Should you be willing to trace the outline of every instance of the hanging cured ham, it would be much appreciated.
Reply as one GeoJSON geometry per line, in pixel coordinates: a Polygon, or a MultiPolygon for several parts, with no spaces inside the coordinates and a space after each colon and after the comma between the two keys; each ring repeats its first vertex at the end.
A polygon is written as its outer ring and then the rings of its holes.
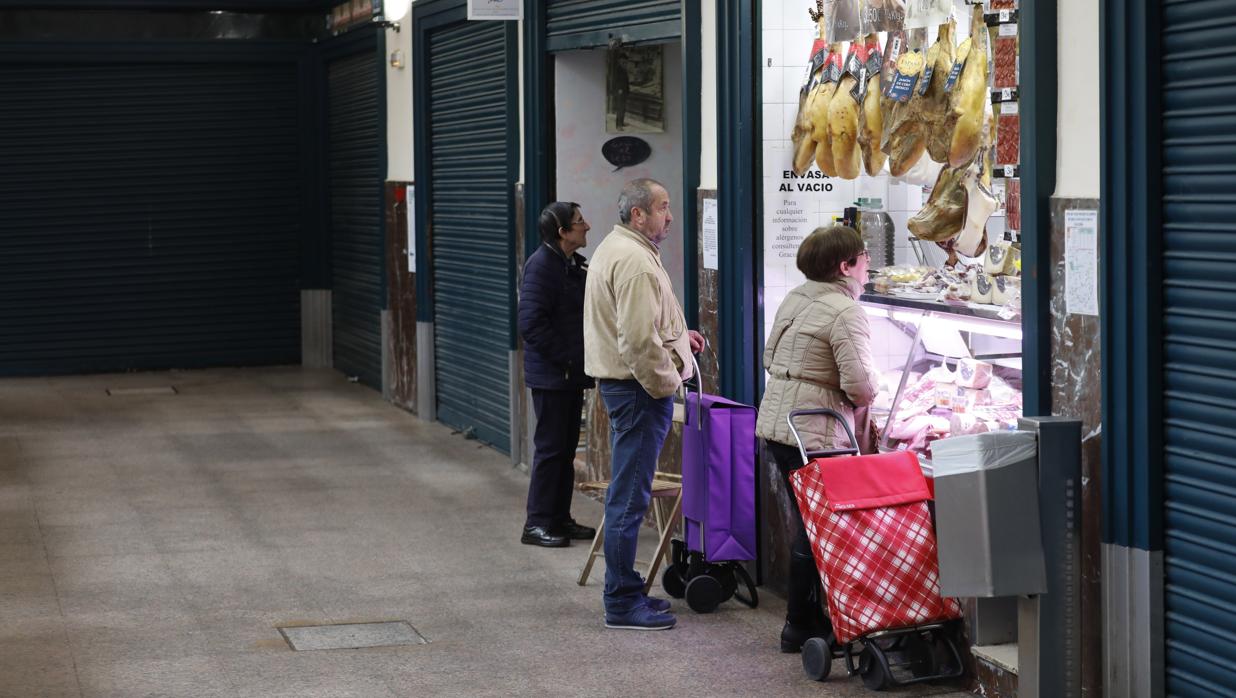
{"type": "MultiPolygon", "coordinates": [[[[925,150],[925,139],[924,124],[921,111],[922,98],[913,87],[907,102],[894,104],[890,122],[885,123],[885,137],[882,148],[890,156],[888,161],[890,172],[894,177],[900,177],[916,163],[925,150]]],[[[910,51],[897,58],[897,67],[894,82],[910,78],[911,85],[917,85],[917,80],[921,79],[926,61],[921,51],[910,51]]]]}
{"type": "Polygon", "coordinates": [[[954,65],[956,49],[954,42],[956,23],[951,21],[939,28],[935,56],[929,84],[924,97],[923,111],[927,125],[926,148],[932,159],[937,162],[944,163],[948,161],[951,133],[945,131],[944,124],[948,119],[950,107],[950,99],[946,89],[948,78],[954,65]]]}
{"type": "Polygon", "coordinates": [[[828,110],[828,136],[833,159],[833,165],[838,176],[844,179],[854,179],[859,176],[862,165],[862,154],[858,144],[859,118],[859,104],[856,98],[858,79],[856,72],[857,59],[854,55],[857,47],[851,46],[851,60],[847,61],[847,69],[835,91],[828,110]]]}
{"type": "Polygon", "coordinates": [[[879,50],[878,35],[872,34],[867,37],[866,43],[868,72],[869,76],[860,114],[858,142],[862,153],[864,169],[869,176],[876,176],[882,169],[888,157],[880,148],[883,128],[883,118],[881,86],[882,58],[879,50]]]}
{"type": "Polygon", "coordinates": [[[829,54],[825,61],[824,74],[820,83],[813,90],[806,107],[813,127],[811,136],[815,144],[815,161],[821,172],[830,177],[837,177],[837,169],[834,163],[834,158],[829,135],[829,109],[834,96],[838,89],[838,82],[841,59],[841,44],[832,44],[829,48],[829,54]]]}
{"type": "Polygon", "coordinates": [[[976,7],[972,21],[971,44],[959,82],[954,89],[958,91],[954,105],[956,116],[956,125],[953,131],[949,153],[949,165],[954,168],[961,167],[973,161],[984,138],[984,106],[988,99],[988,76],[987,43],[988,30],[983,20],[982,5],[976,7]]]}
{"type": "Polygon", "coordinates": [[[967,178],[973,176],[967,169],[944,168],[939,175],[927,202],[921,210],[908,221],[908,228],[917,238],[938,243],[953,237],[963,228],[967,211],[967,178]]]}
{"type": "Polygon", "coordinates": [[[824,40],[825,32],[823,21],[823,0],[817,0],[817,9],[807,11],[817,26],[817,38],[811,52],[811,67],[799,95],[799,106],[791,136],[794,147],[794,156],[792,166],[794,173],[801,176],[808,170],[815,156],[816,144],[813,136],[814,126],[809,105],[814,104],[815,94],[824,70],[827,66],[825,58],[828,54],[824,52],[827,46],[824,40]]]}

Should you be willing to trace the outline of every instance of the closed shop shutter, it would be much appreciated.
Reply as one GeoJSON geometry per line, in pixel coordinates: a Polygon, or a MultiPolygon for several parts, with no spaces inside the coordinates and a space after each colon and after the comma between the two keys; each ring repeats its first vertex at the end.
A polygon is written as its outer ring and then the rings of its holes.
{"type": "Polygon", "coordinates": [[[1236,54],[1206,48],[1236,44],[1236,24],[1218,21],[1205,3],[1163,3],[1163,129],[1164,201],[1163,210],[1165,361],[1165,620],[1167,692],[1175,696],[1229,696],[1236,685],[1236,370],[1236,196],[1236,91],[1229,82],[1212,78],[1236,71],[1236,54]]]}
{"type": "Polygon", "coordinates": [[[219,61],[159,46],[129,60],[105,49],[82,57],[37,52],[5,53],[0,67],[0,375],[14,375],[300,362],[299,302],[301,179],[299,140],[298,72],[295,62],[219,61]]]}
{"type": "Polygon", "coordinates": [[[334,365],[340,372],[357,377],[364,384],[381,390],[381,327],[383,252],[382,166],[385,144],[379,118],[386,108],[379,100],[379,69],[376,47],[327,63],[327,128],[332,272],[333,334],[334,365]]]}
{"type": "Polygon", "coordinates": [[[625,44],[661,42],[677,39],[681,33],[681,0],[549,0],[546,9],[546,47],[551,51],[606,47],[613,39],[625,44]]]}
{"type": "Polygon", "coordinates": [[[514,235],[512,162],[519,156],[508,130],[519,115],[510,111],[508,80],[517,65],[507,60],[510,36],[504,22],[462,22],[438,28],[429,34],[429,137],[431,190],[428,210],[432,248],[437,414],[440,420],[504,451],[509,451],[509,365],[515,292],[513,280],[514,235]]]}

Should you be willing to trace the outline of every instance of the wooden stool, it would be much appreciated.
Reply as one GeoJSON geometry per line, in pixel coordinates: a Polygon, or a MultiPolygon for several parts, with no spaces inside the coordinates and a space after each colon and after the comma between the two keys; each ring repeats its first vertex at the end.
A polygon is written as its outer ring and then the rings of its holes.
{"type": "MultiPolygon", "coordinates": [[[[651,491],[651,505],[658,534],[658,543],[652,558],[646,561],[636,560],[637,571],[640,565],[647,565],[645,577],[645,595],[650,590],[660,565],[668,551],[670,539],[681,510],[682,500],[682,475],[657,471],[654,475],[651,491]]],[[[595,560],[605,556],[601,550],[603,542],[605,517],[603,513],[586,560],[578,580],[580,586],[586,585],[595,560]]],[[[609,486],[609,480],[581,483],[580,489],[586,491],[606,492],[609,486]]]]}

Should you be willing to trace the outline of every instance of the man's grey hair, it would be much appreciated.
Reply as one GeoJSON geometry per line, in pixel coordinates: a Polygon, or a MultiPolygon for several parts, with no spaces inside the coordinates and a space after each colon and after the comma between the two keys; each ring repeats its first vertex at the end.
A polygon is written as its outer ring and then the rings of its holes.
{"type": "Polygon", "coordinates": [[[653,190],[655,186],[669,191],[662,183],[650,178],[637,178],[629,181],[625,184],[618,200],[619,219],[622,224],[630,224],[633,208],[639,208],[650,214],[653,201],[653,190]]]}

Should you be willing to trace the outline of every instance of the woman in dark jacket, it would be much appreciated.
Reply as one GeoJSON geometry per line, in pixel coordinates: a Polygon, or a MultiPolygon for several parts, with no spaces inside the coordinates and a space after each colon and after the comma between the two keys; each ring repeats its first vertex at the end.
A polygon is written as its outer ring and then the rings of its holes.
{"type": "Polygon", "coordinates": [[[569,514],[574,486],[574,459],[579,437],[584,389],[593,387],[593,380],[584,374],[583,306],[587,265],[584,257],[575,251],[586,246],[589,227],[575,202],[552,202],[540,214],[539,231],[543,243],[527,261],[522,278],[519,301],[519,331],[524,343],[525,382],[531,390],[536,420],[535,447],[527,505],[527,515],[521,543],[549,547],[564,547],[572,540],[587,540],[595,536],[595,529],[577,524],[569,514]]]}

